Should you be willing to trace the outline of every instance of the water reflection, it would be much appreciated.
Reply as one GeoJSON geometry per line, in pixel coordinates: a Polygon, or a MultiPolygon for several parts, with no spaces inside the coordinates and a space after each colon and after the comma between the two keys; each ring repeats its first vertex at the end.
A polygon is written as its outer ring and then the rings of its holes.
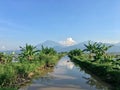
{"type": "Polygon", "coordinates": [[[108,87],[104,87],[106,86],[100,84],[99,82],[98,84],[98,81],[91,77],[90,78],[82,77],[88,81],[86,83],[90,85],[92,87],[94,87],[101,90],[101,89],[104,90],[108,90],[108,87]]]}
{"type": "Polygon", "coordinates": [[[80,67],[81,66],[76,63],[73,64],[77,67],[79,67],[80,73],[81,72],[84,74],[82,78],[84,78],[85,79],[87,84],[91,86],[89,87],[95,87],[96,89],[103,90],[110,90],[111,88],[112,87],[108,84],[102,81],[96,76],[89,71],[83,67],[80,67]]]}
{"type": "Polygon", "coordinates": [[[65,67],[72,70],[74,66],[75,65],[71,62],[70,61],[68,58],[65,60],[61,60],[58,64],[57,66],[60,67],[65,67]]]}
{"type": "Polygon", "coordinates": [[[34,78],[33,83],[49,83],[52,79],[53,81],[54,77],[49,75],[49,77],[47,74],[46,76],[38,78],[39,79],[35,79],[34,78]]]}
{"type": "Polygon", "coordinates": [[[22,88],[19,90],[50,90],[51,87],[51,90],[62,90],[60,89],[65,90],[67,89],[72,90],[108,90],[108,86],[104,83],[100,81],[100,80],[96,78],[84,69],[80,68],[79,66],[74,64],[74,63],[70,61],[69,57],[65,56],[67,57],[63,57],[58,63],[54,69],[54,71],[50,72],[45,75],[45,74],[39,78],[33,80],[32,84],[28,86],[27,85],[24,89],[22,88]]]}

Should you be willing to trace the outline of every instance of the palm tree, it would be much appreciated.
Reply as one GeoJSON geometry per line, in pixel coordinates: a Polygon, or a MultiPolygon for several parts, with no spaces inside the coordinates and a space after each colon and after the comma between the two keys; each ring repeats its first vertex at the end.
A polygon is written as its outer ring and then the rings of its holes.
{"type": "Polygon", "coordinates": [[[30,61],[34,59],[35,56],[38,51],[38,50],[35,49],[37,48],[31,45],[26,44],[26,46],[24,47],[20,47],[21,49],[21,54],[19,54],[19,58],[20,56],[23,60],[24,58],[30,61]]]}

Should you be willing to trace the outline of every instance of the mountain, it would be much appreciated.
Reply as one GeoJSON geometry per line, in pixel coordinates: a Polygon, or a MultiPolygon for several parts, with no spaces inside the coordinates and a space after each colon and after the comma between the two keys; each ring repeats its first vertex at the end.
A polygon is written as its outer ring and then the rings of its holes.
{"type": "MultiPolygon", "coordinates": [[[[81,49],[81,50],[85,49],[85,48],[84,44],[88,44],[88,41],[85,41],[80,43],[67,47],[65,47],[59,50],[59,52],[67,52],[74,49],[81,49]]],[[[92,40],[91,43],[94,43],[92,40]]]]}
{"type": "MultiPolygon", "coordinates": [[[[87,42],[89,41],[84,41],[86,42],[79,43],[75,45],[67,47],[65,47],[59,50],[59,52],[64,52],[69,51],[75,49],[81,49],[81,50],[85,49],[84,43],[85,44],[89,43],[87,42]]],[[[120,52],[120,43],[116,44],[104,43],[105,44],[107,45],[105,46],[114,45],[107,51],[111,53],[114,52],[118,52],[116,53],[120,52]]],[[[90,43],[95,43],[93,41],[90,43]]],[[[99,43],[101,43],[100,41],[99,43]]]]}
{"type": "Polygon", "coordinates": [[[37,45],[36,44],[37,49],[41,49],[42,44],[44,47],[51,47],[55,49],[56,51],[61,52],[66,52],[77,48],[80,49],[78,48],[83,49],[85,48],[84,45],[85,44],[87,44],[89,42],[87,41],[74,45],[70,46],[64,46],[56,42],[49,40],[48,40],[44,42],[37,45]]]}
{"type": "MultiPolygon", "coordinates": [[[[36,45],[37,49],[41,49],[42,44],[44,47],[50,47],[54,48],[57,52],[67,52],[74,49],[83,49],[81,50],[85,49],[84,43],[85,44],[89,43],[88,42],[88,41],[83,42],[70,46],[64,46],[59,43],[58,43],[54,41],[48,40],[44,42],[36,45]]],[[[108,50],[108,52],[112,52],[116,53],[120,52],[120,43],[115,44],[105,43],[104,44],[108,45],[106,46],[113,45],[113,47],[112,47],[108,50]]],[[[14,52],[19,53],[21,52],[18,50],[14,52]]],[[[10,51],[5,51],[9,53],[13,51],[12,50],[10,51]]],[[[91,43],[94,43],[92,40],[91,43]]],[[[101,43],[100,41],[99,43],[101,43]]]]}
{"type": "Polygon", "coordinates": [[[115,46],[120,46],[120,43],[116,43],[115,46]]]}
{"type": "Polygon", "coordinates": [[[120,46],[115,46],[111,47],[108,51],[109,52],[120,52],[120,46]]]}
{"type": "Polygon", "coordinates": [[[48,40],[44,42],[37,45],[36,44],[37,49],[41,49],[42,44],[44,47],[51,47],[58,51],[60,49],[64,47],[64,46],[54,41],[48,40]]]}
{"type": "Polygon", "coordinates": [[[81,50],[85,49],[84,44],[86,43],[84,42],[70,46],[59,49],[58,53],[59,52],[67,52],[74,49],[83,49],[81,50]]]}
{"type": "Polygon", "coordinates": [[[116,53],[120,52],[120,43],[115,43],[117,44],[113,44],[113,46],[107,51],[110,52],[118,52],[116,53]]]}
{"type": "Polygon", "coordinates": [[[60,44],[56,42],[48,40],[44,42],[37,45],[36,46],[37,48],[41,48],[42,44],[44,47],[51,47],[60,46],[60,44]]]}
{"type": "Polygon", "coordinates": [[[4,52],[5,53],[10,54],[14,52],[17,54],[21,53],[20,52],[20,50],[5,50],[3,51],[4,50],[0,51],[0,52],[4,52]]]}
{"type": "MultiPolygon", "coordinates": [[[[49,40],[48,40],[44,42],[35,46],[39,49],[41,49],[41,45],[45,46],[46,47],[51,47],[55,49],[56,51],[61,52],[67,52],[74,49],[83,49],[81,50],[85,49],[84,43],[85,44],[89,43],[87,42],[89,41],[85,41],[71,46],[64,46],[56,42],[49,40]]],[[[120,52],[120,43],[115,44],[105,43],[104,44],[108,45],[106,46],[113,45],[113,47],[112,47],[107,51],[110,52],[120,52]]],[[[94,41],[91,41],[91,43],[94,43],[94,41]]],[[[99,43],[101,43],[100,41],[99,43]]]]}

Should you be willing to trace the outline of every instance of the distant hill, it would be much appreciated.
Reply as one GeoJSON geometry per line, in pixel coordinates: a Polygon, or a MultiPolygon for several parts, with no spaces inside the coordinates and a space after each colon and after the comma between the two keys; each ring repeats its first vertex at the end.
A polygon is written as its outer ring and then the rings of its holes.
{"type": "Polygon", "coordinates": [[[120,52],[120,46],[115,46],[111,47],[108,51],[109,52],[120,52]]]}
{"type": "Polygon", "coordinates": [[[114,45],[119,47],[120,45],[120,43],[116,43],[118,44],[116,44],[114,45]]]}
{"type": "Polygon", "coordinates": [[[60,44],[56,42],[48,40],[44,42],[37,45],[36,46],[37,48],[41,48],[42,44],[44,47],[51,47],[60,46],[60,44]]]}
{"type": "Polygon", "coordinates": [[[20,52],[20,50],[3,50],[5,51],[0,51],[1,52],[8,53],[6,54],[11,54],[12,52],[16,52],[14,53],[19,54],[20,52]]]}
{"type": "MultiPolygon", "coordinates": [[[[89,43],[87,42],[89,41],[84,41],[86,42],[79,43],[75,45],[67,47],[65,47],[59,50],[59,52],[69,51],[75,49],[81,49],[81,50],[85,49],[84,43],[85,44],[89,43]]],[[[103,43],[107,45],[107,46],[112,45],[114,45],[107,51],[111,53],[112,52],[116,52],[116,53],[120,52],[120,43],[115,44],[103,43]]],[[[92,43],[94,43],[93,41],[92,43]]],[[[100,43],[101,43],[101,42],[100,41],[100,43]]]]}
{"type": "Polygon", "coordinates": [[[62,48],[57,52],[67,52],[74,49],[83,49],[81,50],[85,49],[84,44],[85,43],[81,43],[74,45],[62,48]]]}
{"type": "MultiPolygon", "coordinates": [[[[50,47],[54,48],[57,52],[67,52],[74,49],[83,49],[81,50],[85,49],[84,43],[85,44],[89,43],[88,42],[88,41],[83,42],[70,46],[64,46],[59,43],[58,43],[54,41],[48,40],[44,42],[36,45],[37,49],[41,49],[42,44],[44,47],[50,47]]],[[[120,43],[115,44],[103,43],[106,44],[108,46],[109,45],[113,45],[113,47],[111,47],[108,51],[108,52],[112,52],[116,53],[120,52],[120,43]]],[[[9,51],[3,51],[6,52],[11,53],[12,51],[13,50],[9,51]]],[[[19,53],[21,52],[18,50],[14,52],[19,53]]],[[[95,43],[93,41],[90,42],[95,43]]]]}
{"type": "Polygon", "coordinates": [[[64,47],[64,46],[54,41],[48,40],[44,42],[37,45],[36,44],[37,49],[41,49],[42,44],[44,47],[51,47],[58,51],[60,49],[64,47]]]}

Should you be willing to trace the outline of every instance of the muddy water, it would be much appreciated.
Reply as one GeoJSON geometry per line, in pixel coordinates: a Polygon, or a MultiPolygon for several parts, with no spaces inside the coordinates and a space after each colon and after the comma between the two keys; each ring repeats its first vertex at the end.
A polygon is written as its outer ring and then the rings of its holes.
{"type": "Polygon", "coordinates": [[[48,74],[44,76],[37,79],[34,79],[30,85],[26,86],[21,88],[20,90],[108,90],[109,86],[105,83],[101,81],[96,77],[94,75],[88,74],[90,72],[88,72],[85,70],[84,70],[77,66],[73,63],[70,61],[69,57],[66,56],[62,58],[61,59],[58,63],[54,69],[54,71],[49,73],[46,73],[48,74]]]}

